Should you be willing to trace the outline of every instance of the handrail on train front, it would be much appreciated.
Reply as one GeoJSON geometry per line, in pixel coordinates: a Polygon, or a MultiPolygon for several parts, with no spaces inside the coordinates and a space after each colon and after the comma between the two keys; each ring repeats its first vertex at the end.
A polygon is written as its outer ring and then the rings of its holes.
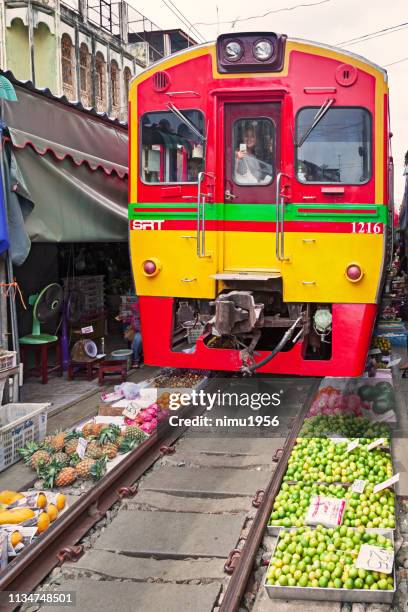
{"type": "Polygon", "coordinates": [[[205,202],[206,202],[205,198],[211,194],[203,194],[202,196],[201,189],[202,183],[205,177],[206,176],[214,180],[214,174],[202,171],[198,174],[198,184],[197,207],[197,256],[201,258],[206,256],[205,253],[205,202]]]}
{"type": "Polygon", "coordinates": [[[279,261],[285,261],[284,246],[284,224],[285,202],[285,195],[281,193],[281,181],[283,177],[290,179],[291,177],[287,174],[283,172],[279,172],[276,179],[276,239],[275,246],[276,256],[279,261]]]}

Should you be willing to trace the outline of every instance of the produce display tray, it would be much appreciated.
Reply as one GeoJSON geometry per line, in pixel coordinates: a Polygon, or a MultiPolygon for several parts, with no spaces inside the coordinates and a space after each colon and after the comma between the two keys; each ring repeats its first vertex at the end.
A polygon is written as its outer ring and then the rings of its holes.
{"type": "MultiPolygon", "coordinates": [[[[267,577],[270,564],[265,575],[264,586],[270,599],[297,600],[332,601],[356,603],[380,603],[391,604],[395,595],[396,583],[395,563],[394,561],[393,574],[394,586],[393,590],[348,589],[344,588],[333,588],[289,586],[285,586],[271,585],[267,584],[267,577]]],[[[366,532],[379,533],[390,539],[393,544],[394,550],[394,538],[392,530],[370,529],[366,532]]],[[[279,536],[277,537],[271,556],[271,561],[279,541],[279,536]]],[[[284,532],[287,531],[295,531],[296,527],[287,529],[280,529],[279,535],[284,532]]]]}

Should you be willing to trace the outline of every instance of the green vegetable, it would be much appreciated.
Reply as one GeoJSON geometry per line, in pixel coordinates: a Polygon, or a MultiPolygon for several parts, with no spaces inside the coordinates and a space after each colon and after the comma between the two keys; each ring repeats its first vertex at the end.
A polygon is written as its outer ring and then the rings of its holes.
{"type": "Polygon", "coordinates": [[[370,385],[362,385],[357,391],[358,394],[362,401],[373,401],[375,398],[377,394],[375,387],[376,386],[370,385]]]}
{"type": "Polygon", "coordinates": [[[394,397],[391,397],[389,393],[385,393],[377,397],[373,404],[373,411],[377,414],[383,414],[390,410],[395,410],[395,401],[394,397]]]}

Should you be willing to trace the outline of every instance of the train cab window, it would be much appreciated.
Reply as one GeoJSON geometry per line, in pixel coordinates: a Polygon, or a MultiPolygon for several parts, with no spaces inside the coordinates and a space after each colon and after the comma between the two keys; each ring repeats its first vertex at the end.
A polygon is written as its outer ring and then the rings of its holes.
{"type": "MultiPolygon", "coordinates": [[[[204,171],[204,144],[202,139],[190,129],[188,125],[171,112],[153,112],[143,115],[141,122],[141,176],[143,181],[147,183],[192,183],[197,182],[199,172],[204,171]]],[[[182,113],[197,131],[204,136],[204,116],[199,110],[183,110],[182,113]]]]}
{"type": "Polygon", "coordinates": [[[317,123],[316,114],[320,108],[303,108],[297,113],[296,136],[296,142],[301,144],[296,146],[296,174],[299,181],[305,183],[325,183],[364,184],[371,178],[371,117],[369,112],[362,108],[350,108],[340,107],[330,108],[317,123]]]}
{"type": "Polygon", "coordinates": [[[239,185],[266,185],[272,182],[274,177],[275,141],[275,127],[272,121],[267,118],[262,118],[250,119],[246,118],[235,121],[233,127],[233,143],[235,154],[233,157],[233,168],[232,174],[234,182],[239,185]]]}

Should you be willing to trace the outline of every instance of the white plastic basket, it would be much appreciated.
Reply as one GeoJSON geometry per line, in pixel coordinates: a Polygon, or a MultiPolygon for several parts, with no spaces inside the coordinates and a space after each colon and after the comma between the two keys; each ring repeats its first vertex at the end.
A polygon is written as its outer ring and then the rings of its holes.
{"type": "Polygon", "coordinates": [[[8,351],[1,349],[0,350],[0,372],[2,372],[12,368],[16,366],[16,351],[8,351]]]}
{"type": "Polygon", "coordinates": [[[46,434],[47,420],[47,408],[51,405],[48,403],[11,403],[0,406],[0,472],[7,468],[20,459],[18,449],[23,447],[29,442],[39,442],[43,440],[46,434]]]}

